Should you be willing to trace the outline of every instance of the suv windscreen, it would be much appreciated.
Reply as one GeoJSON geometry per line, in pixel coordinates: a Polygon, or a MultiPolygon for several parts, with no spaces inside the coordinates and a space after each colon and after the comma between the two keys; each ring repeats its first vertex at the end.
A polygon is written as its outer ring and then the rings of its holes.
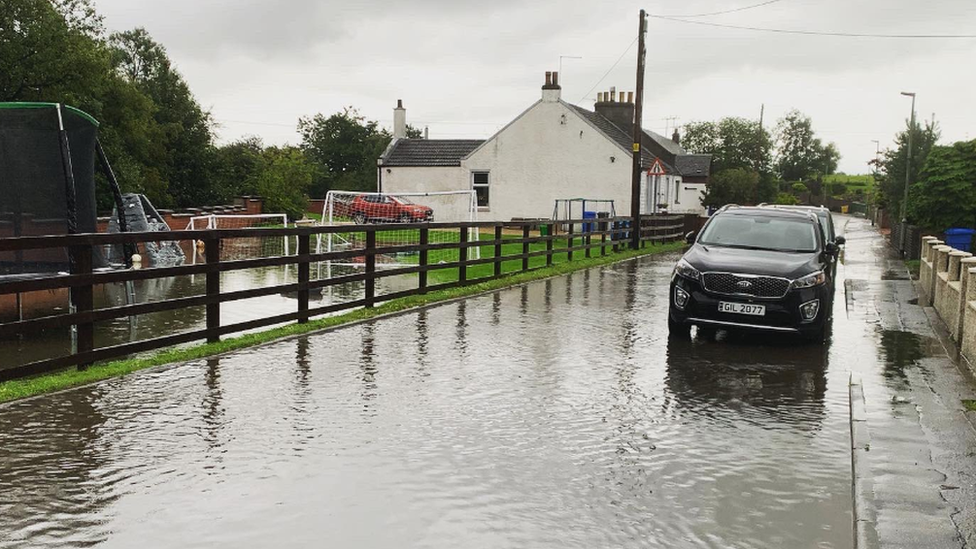
{"type": "Polygon", "coordinates": [[[816,234],[819,226],[809,221],[799,218],[731,215],[718,215],[707,224],[699,240],[699,244],[729,247],[790,252],[804,252],[811,253],[818,251],[818,242],[816,234]]]}

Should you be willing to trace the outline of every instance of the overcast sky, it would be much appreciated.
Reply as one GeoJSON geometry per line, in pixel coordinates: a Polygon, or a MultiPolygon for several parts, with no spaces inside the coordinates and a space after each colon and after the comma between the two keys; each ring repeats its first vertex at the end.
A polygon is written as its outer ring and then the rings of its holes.
{"type": "MultiPolygon", "coordinates": [[[[486,138],[539,98],[545,70],[558,70],[560,56],[579,56],[583,59],[562,59],[562,99],[591,109],[598,90],[634,90],[637,47],[628,48],[636,35],[639,8],[662,15],[695,15],[750,5],[761,0],[667,0],[644,4],[613,0],[530,2],[511,0],[468,2],[461,0],[356,1],[310,0],[96,0],[110,31],[143,26],[167,49],[202,104],[214,113],[222,143],[255,134],[269,144],[296,143],[295,123],[300,116],[336,112],[348,104],[389,128],[396,99],[404,99],[409,124],[429,127],[431,138],[486,138]],[[626,50],[620,64],[595,86],[626,50]]],[[[899,91],[917,91],[919,118],[939,120],[945,142],[976,138],[976,39],[938,40],[903,40],[784,35],[650,19],[644,125],[664,134],[668,117],[677,117],[677,124],[730,116],[758,118],[761,104],[765,104],[767,125],[794,107],[813,117],[816,133],[838,145],[842,155],[840,169],[849,173],[866,173],[878,139],[885,148],[910,113],[910,99],[899,95],[899,91]]],[[[976,0],[780,0],[754,9],[693,20],[719,24],[839,32],[899,34],[976,34],[976,0]]]]}

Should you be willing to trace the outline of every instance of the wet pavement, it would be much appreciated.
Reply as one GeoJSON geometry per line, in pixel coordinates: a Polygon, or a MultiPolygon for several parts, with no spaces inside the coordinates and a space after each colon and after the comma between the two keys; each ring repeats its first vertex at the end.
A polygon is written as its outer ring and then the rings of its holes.
{"type": "Polygon", "coordinates": [[[716,339],[669,340],[666,327],[667,283],[676,256],[641,259],[202,361],[147,372],[0,408],[0,547],[667,547],[762,548],[853,547],[855,500],[872,540],[908,540],[903,529],[952,543],[972,531],[973,431],[956,398],[973,392],[917,306],[911,305],[911,282],[889,274],[900,272],[877,234],[863,220],[841,218],[849,243],[839,276],[833,335],[828,345],[719,332],[716,339]],[[862,382],[871,447],[852,474],[850,381],[852,373],[862,382]]]}

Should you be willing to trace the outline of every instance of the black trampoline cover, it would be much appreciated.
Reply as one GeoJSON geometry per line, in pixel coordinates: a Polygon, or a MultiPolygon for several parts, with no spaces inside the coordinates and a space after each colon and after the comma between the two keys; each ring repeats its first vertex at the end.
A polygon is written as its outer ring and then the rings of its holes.
{"type": "MultiPolygon", "coordinates": [[[[42,103],[0,103],[0,237],[49,235],[97,232],[94,169],[98,122],[88,115],[71,107],[59,107],[68,139],[74,186],[63,170],[58,105],[42,103]]],[[[62,247],[48,250],[32,250],[20,252],[0,252],[0,275],[16,275],[69,271],[68,254],[62,247]]],[[[95,253],[95,266],[102,266],[101,254],[95,253]]]]}

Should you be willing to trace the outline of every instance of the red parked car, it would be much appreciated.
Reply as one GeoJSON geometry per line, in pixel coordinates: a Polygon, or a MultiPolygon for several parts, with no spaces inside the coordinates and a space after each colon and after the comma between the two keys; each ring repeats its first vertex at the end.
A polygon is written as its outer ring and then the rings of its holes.
{"type": "Polygon", "coordinates": [[[374,222],[429,222],[433,220],[433,211],[430,207],[414,204],[403,198],[383,195],[357,195],[349,204],[348,208],[353,221],[358,224],[374,222]]]}

